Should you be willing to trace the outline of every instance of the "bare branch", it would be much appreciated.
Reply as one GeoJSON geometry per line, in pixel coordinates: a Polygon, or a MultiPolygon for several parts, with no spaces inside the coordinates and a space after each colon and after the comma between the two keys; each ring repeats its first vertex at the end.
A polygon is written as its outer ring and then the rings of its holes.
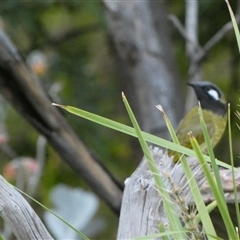
{"type": "MultiPolygon", "coordinates": [[[[202,60],[216,44],[223,39],[228,32],[233,29],[233,27],[232,22],[229,22],[225,24],[211,39],[204,45],[202,53],[198,57],[199,61],[203,61],[202,60]]],[[[238,16],[236,16],[236,20],[239,24],[240,20],[240,17],[238,16]]]]}
{"type": "Polygon", "coordinates": [[[45,157],[46,145],[47,141],[45,137],[40,135],[38,138],[37,142],[36,155],[36,160],[39,166],[39,169],[35,172],[32,175],[28,184],[26,192],[31,196],[33,195],[36,190],[43,171],[45,161],[45,157]]]}
{"type": "Polygon", "coordinates": [[[49,142],[67,164],[71,166],[74,171],[77,172],[80,177],[84,179],[97,194],[108,203],[111,208],[118,212],[121,204],[122,190],[113,175],[106,171],[106,169],[93,158],[89,150],[79,138],[58,110],[52,106],[51,102],[36,77],[28,68],[19,53],[17,49],[3,31],[0,31],[0,91],[7,101],[9,101],[15,109],[31,123],[40,133],[46,137],[49,142]]]}
{"type": "Polygon", "coordinates": [[[192,45],[192,47],[194,47],[198,49],[199,47],[198,43],[197,46],[195,41],[195,43],[193,42],[192,41],[188,36],[184,26],[183,26],[179,20],[175,15],[171,14],[168,17],[169,19],[175,27],[179,32],[184,39],[192,45]]]}

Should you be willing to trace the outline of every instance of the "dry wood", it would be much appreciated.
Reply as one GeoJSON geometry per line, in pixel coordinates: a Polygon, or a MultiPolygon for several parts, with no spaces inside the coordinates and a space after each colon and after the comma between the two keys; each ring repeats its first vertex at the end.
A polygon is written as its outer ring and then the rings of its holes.
{"type": "MultiPolygon", "coordinates": [[[[159,232],[158,227],[160,222],[167,224],[168,220],[165,214],[160,196],[156,189],[152,174],[149,169],[146,159],[143,159],[141,163],[134,173],[125,182],[125,190],[124,190],[118,233],[118,239],[129,239],[156,233],[159,232]]],[[[155,160],[159,167],[159,173],[164,177],[166,186],[170,193],[172,193],[172,186],[169,180],[173,181],[173,185],[181,190],[181,195],[185,201],[185,205],[188,206],[193,205],[193,201],[191,195],[181,164],[175,165],[168,155],[160,149],[156,147],[152,151],[155,160]]],[[[190,167],[198,184],[204,200],[207,203],[213,201],[214,199],[197,159],[190,157],[188,161],[190,167]]],[[[232,175],[230,170],[220,170],[221,177],[226,199],[229,205],[234,202],[232,175]]],[[[217,232],[223,236],[224,236],[224,227],[221,223],[220,225],[221,219],[218,214],[213,213],[213,223],[218,227],[217,232]]],[[[237,189],[240,189],[240,174],[239,172],[235,174],[235,181],[237,189]]],[[[175,202],[176,208],[174,211],[180,216],[181,211],[178,205],[175,202]]],[[[234,210],[233,210],[231,215],[235,220],[235,216],[233,216],[234,210]]],[[[238,194],[240,198],[240,191],[238,194]]],[[[174,200],[174,194],[172,194],[173,198],[174,200]]]]}
{"type": "Polygon", "coordinates": [[[4,221],[10,225],[13,232],[18,239],[31,240],[37,239],[35,240],[44,239],[53,239],[51,235],[50,235],[41,221],[37,215],[33,210],[26,200],[23,198],[21,194],[14,189],[11,185],[6,182],[2,176],[0,176],[0,215],[4,220],[4,221]]]}

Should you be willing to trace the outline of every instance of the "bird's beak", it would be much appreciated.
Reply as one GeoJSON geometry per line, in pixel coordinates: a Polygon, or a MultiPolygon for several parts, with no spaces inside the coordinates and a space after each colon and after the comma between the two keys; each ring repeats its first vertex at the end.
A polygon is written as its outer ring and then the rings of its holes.
{"type": "Polygon", "coordinates": [[[187,85],[192,86],[190,87],[194,87],[196,85],[193,83],[188,82],[187,85]]]}

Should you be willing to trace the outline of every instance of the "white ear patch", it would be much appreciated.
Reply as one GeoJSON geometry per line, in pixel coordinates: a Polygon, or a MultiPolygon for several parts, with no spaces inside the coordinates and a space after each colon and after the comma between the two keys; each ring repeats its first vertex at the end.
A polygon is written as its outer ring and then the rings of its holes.
{"type": "Polygon", "coordinates": [[[219,99],[219,95],[217,91],[213,89],[210,89],[208,92],[209,95],[213,98],[218,101],[219,99]]]}

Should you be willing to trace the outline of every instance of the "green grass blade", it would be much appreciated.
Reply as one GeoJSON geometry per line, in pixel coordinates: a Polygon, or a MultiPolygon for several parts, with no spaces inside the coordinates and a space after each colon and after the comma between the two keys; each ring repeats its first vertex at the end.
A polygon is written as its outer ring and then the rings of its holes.
{"type": "MultiPolygon", "coordinates": [[[[216,233],[213,225],[208,212],[197,184],[190,168],[188,164],[185,156],[184,155],[181,159],[181,163],[189,185],[191,192],[199,214],[202,221],[201,221],[203,225],[204,229],[205,232],[211,236],[216,236],[216,233]]],[[[179,144],[179,141],[174,130],[170,121],[164,112],[161,106],[159,104],[157,107],[161,112],[163,116],[172,139],[177,144],[179,144]]]]}
{"type": "MultiPolygon", "coordinates": [[[[217,206],[217,202],[215,201],[212,202],[206,206],[207,211],[210,215],[211,211],[213,211],[217,206]]],[[[198,213],[196,216],[197,222],[201,222],[201,217],[198,213]]]]}
{"type": "MultiPolygon", "coordinates": [[[[101,125],[112,129],[131,136],[136,137],[137,137],[137,135],[135,129],[131,127],[126,125],[100,116],[71,106],[61,105],[53,103],[52,105],[57,106],[75,115],[91,121],[101,125]]],[[[180,152],[184,152],[189,155],[195,155],[194,151],[190,150],[190,149],[179,146],[171,142],[148,133],[144,132],[143,131],[144,138],[149,142],[157,145],[162,146],[168,149],[172,149],[177,151],[180,152]]]]}
{"type": "MultiPolygon", "coordinates": [[[[157,108],[161,113],[163,117],[169,132],[173,142],[179,146],[180,146],[179,140],[178,139],[175,133],[175,132],[174,128],[173,128],[171,123],[169,119],[163,110],[162,106],[160,105],[155,106],[157,107],[157,108]]],[[[185,157],[183,156],[178,152],[179,156],[179,160],[181,157],[185,157]]]]}
{"type": "MultiPolygon", "coordinates": [[[[100,116],[71,106],[61,105],[53,103],[52,105],[57,106],[69,112],[70,113],[80,117],[104,126],[120,132],[134,137],[137,137],[136,131],[131,127],[126,125],[100,116]]],[[[196,156],[195,152],[192,150],[174,143],[145,132],[142,132],[144,137],[147,142],[155,144],[164,147],[164,148],[173,150],[189,156],[196,156]]],[[[218,160],[217,161],[218,165],[228,169],[232,169],[230,165],[218,160]]],[[[236,168],[234,170],[239,173],[240,170],[236,168]]],[[[209,157],[205,156],[206,160],[209,161],[209,157]]]]}
{"type": "MultiPolygon", "coordinates": [[[[150,240],[159,239],[163,239],[163,237],[167,237],[170,233],[172,238],[165,238],[168,239],[176,239],[176,236],[180,234],[183,231],[167,231],[169,232],[158,233],[152,234],[145,236],[134,238],[130,239],[133,240],[150,240]]],[[[188,239],[186,235],[185,238],[181,239],[182,240],[186,240],[188,239]]],[[[189,233],[189,231],[186,231],[186,233],[189,233]]]]}
{"type": "Polygon", "coordinates": [[[162,236],[162,240],[169,240],[168,236],[169,234],[166,230],[164,224],[161,222],[159,225],[159,229],[160,233],[164,233],[166,234],[162,236]]]}
{"type": "Polygon", "coordinates": [[[233,156],[232,141],[231,127],[231,123],[230,104],[228,104],[228,124],[229,140],[230,158],[230,160],[232,168],[232,173],[234,193],[235,206],[237,219],[238,227],[239,230],[240,228],[240,214],[239,210],[238,195],[237,189],[235,181],[234,164],[233,156]]]}
{"type": "Polygon", "coordinates": [[[90,240],[89,238],[75,228],[59,216],[51,210],[36,200],[37,199],[32,198],[32,197],[21,190],[13,185],[12,186],[9,182],[8,184],[10,185],[19,192],[24,195],[43,208],[52,214],[61,221],[74,231],[82,238],[85,240],[90,240]]]}
{"type": "Polygon", "coordinates": [[[220,213],[224,222],[225,227],[226,227],[229,239],[238,239],[237,236],[236,232],[229,214],[229,212],[227,208],[225,199],[222,196],[218,188],[218,186],[214,177],[212,176],[210,168],[205,160],[205,159],[197,142],[193,135],[190,132],[189,137],[190,135],[190,141],[194,150],[196,153],[203,170],[209,185],[215,198],[217,202],[220,213]]]}
{"type": "Polygon", "coordinates": [[[148,162],[149,167],[151,171],[155,182],[159,193],[160,193],[162,202],[163,202],[164,210],[168,218],[170,225],[170,229],[181,232],[176,236],[174,237],[177,239],[185,239],[186,237],[181,223],[179,218],[176,214],[174,210],[174,205],[171,199],[167,189],[165,187],[164,182],[159,173],[158,167],[157,166],[153,158],[148,146],[146,142],[139,126],[134,115],[126,98],[123,93],[123,101],[127,110],[129,116],[133,125],[139,140],[141,146],[145,156],[148,162]]]}
{"type": "Polygon", "coordinates": [[[207,205],[207,209],[209,213],[213,211],[217,206],[217,202],[215,199],[214,201],[207,205]]]}
{"type": "Polygon", "coordinates": [[[228,0],[225,0],[227,4],[228,9],[229,11],[233,26],[235,34],[236,37],[239,50],[240,53],[240,35],[237,22],[233,12],[230,5],[228,0]]]}
{"type": "Polygon", "coordinates": [[[207,148],[209,155],[213,171],[214,175],[215,176],[218,187],[218,188],[223,199],[225,199],[224,195],[224,191],[223,191],[221,179],[219,169],[217,164],[216,163],[214,154],[212,145],[210,139],[209,133],[208,132],[207,127],[204,120],[202,110],[200,104],[198,109],[200,118],[200,122],[204,137],[205,142],[207,146],[207,148]]]}

